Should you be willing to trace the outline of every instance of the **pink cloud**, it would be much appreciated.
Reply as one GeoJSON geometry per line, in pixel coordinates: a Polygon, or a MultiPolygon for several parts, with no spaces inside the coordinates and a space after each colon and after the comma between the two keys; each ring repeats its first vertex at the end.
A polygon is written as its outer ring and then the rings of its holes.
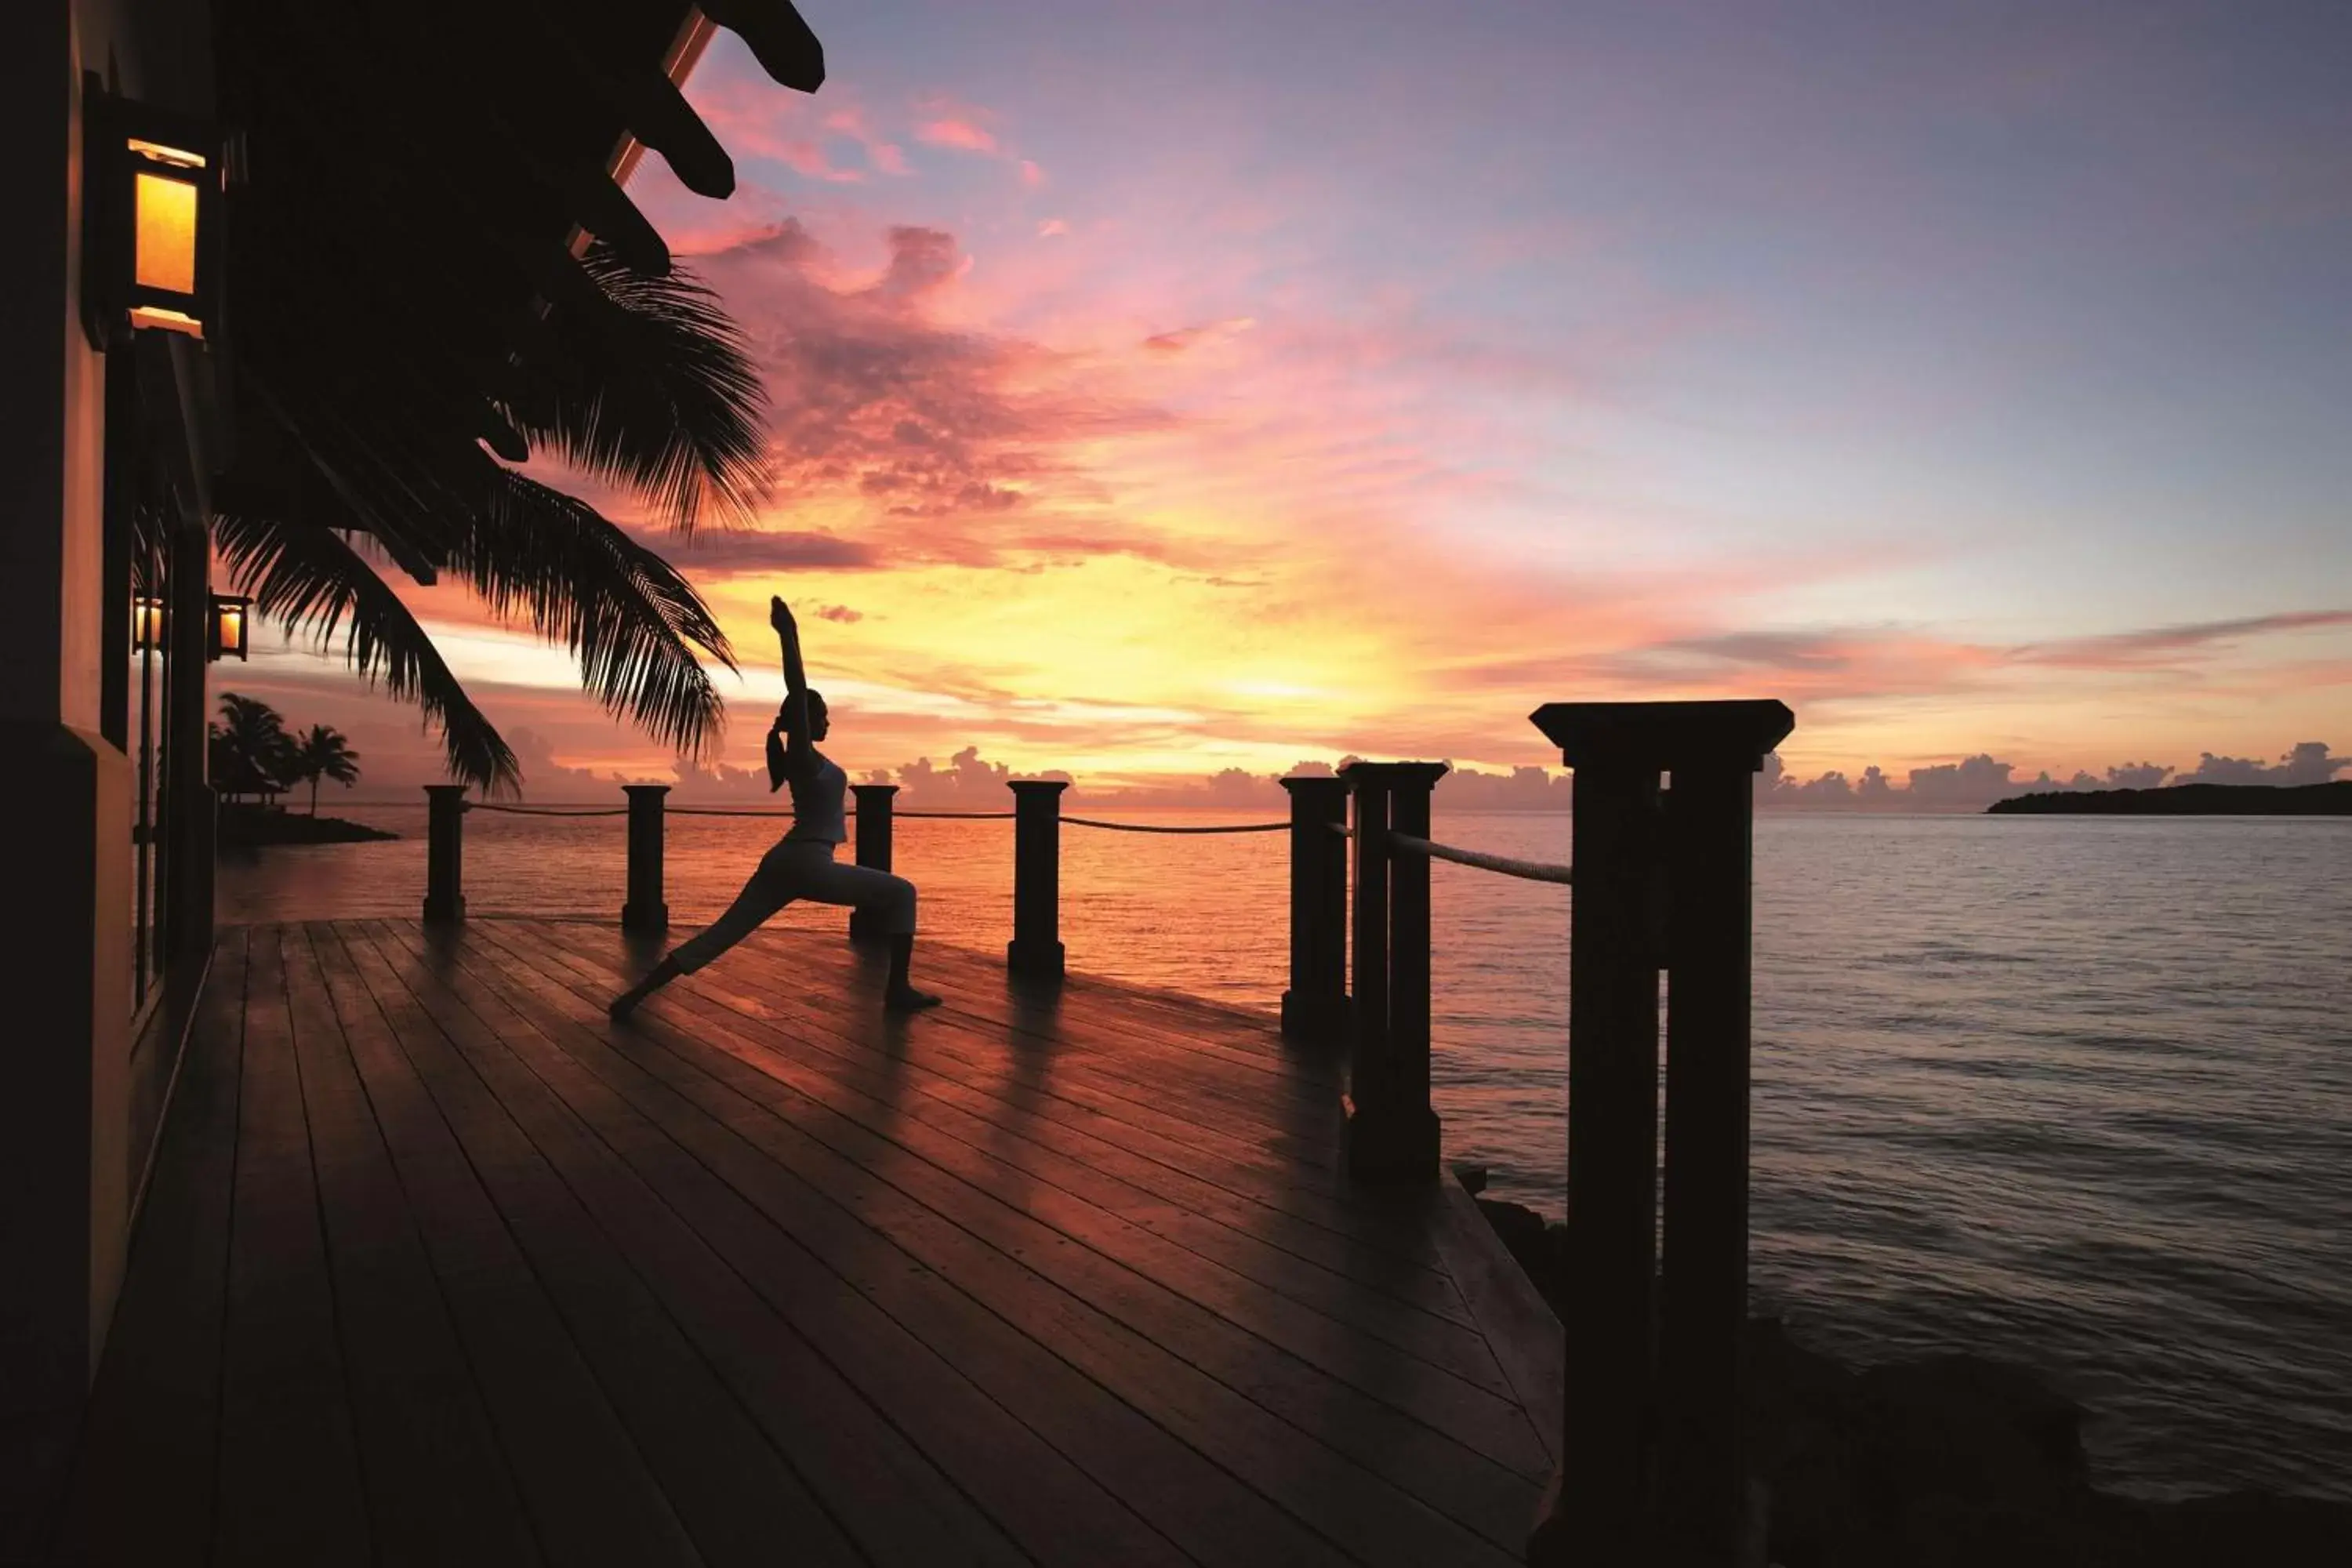
{"type": "Polygon", "coordinates": [[[916,137],[929,144],[982,153],[994,153],[997,150],[997,141],[989,132],[967,121],[943,117],[919,122],[915,129],[916,137]]]}
{"type": "Polygon", "coordinates": [[[1066,221],[1058,218],[1050,218],[1040,223],[1037,229],[1038,237],[1042,238],[1054,237],[1068,234],[1069,228],[1066,221]]]}
{"type": "Polygon", "coordinates": [[[1024,184],[1033,189],[1042,187],[1045,181],[1044,171],[1034,160],[1022,159],[1019,167],[1024,184]]]}
{"type": "Polygon", "coordinates": [[[1236,317],[1223,321],[1155,334],[1144,340],[1143,347],[1159,353],[1172,354],[1228,340],[1257,326],[1254,318],[1236,317]]]}

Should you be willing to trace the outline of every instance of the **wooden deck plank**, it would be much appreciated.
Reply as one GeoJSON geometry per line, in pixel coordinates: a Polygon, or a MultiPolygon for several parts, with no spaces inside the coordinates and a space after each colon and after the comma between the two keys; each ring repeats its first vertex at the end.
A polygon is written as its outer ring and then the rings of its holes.
{"type": "Polygon", "coordinates": [[[90,1403],[61,1542],[63,1559],[105,1564],[202,1561],[210,1538],[215,1506],[222,1335],[226,1309],[227,1248],[233,1208],[248,933],[233,927],[220,940],[173,1091],[148,1197],[131,1247],[120,1305],[90,1403]],[[110,1506],[106,1499],[139,1498],[137,1508],[110,1506]]]}
{"type": "MultiPolygon", "coordinates": [[[[838,1010],[799,1005],[751,1006],[739,988],[717,985],[707,972],[664,993],[658,1007],[690,1015],[706,1026],[740,1028],[761,1041],[790,1040],[799,1059],[825,1063],[829,1071],[867,1074],[886,1085],[886,1098],[909,1116],[933,1122],[994,1151],[1033,1146],[1153,1194],[1159,1199],[1427,1311],[1466,1325],[1472,1320],[1458,1292],[1440,1269],[1353,1243],[1345,1233],[1305,1218],[1265,1197],[1247,1196],[1099,1135],[1086,1118],[1056,1118],[989,1094],[887,1043],[863,1037],[842,1023],[838,1010]]],[[[565,951],[584,957],[588,951],[575,945],[565,951]]]]}
{"type": "MultiPolygon", "coordinates": [[[[1312,1083],[1290,1072],[1274,1076],[1160,1036],[1153,1026],[1139,1023],[1131,1035],[1103,1029],[1098,1011],[1109,994],[1089,993],[1082,981],[1074,997],[1053,986],[1007,986],[1003,968],[963,950],[940,949],[930,954],[922,973],[948,1000],[929,1019],[1000,1046],[1010,1034],[1034,1048],[1020,1054],[1024,1067],[1050,1064],[1063,1076],[1123,1100],[1182,1140],[1226,1140],[1254,1157],[1274,1152],[1323,1163],[1338,1134],[1331,1083],[1312,1083]],[[1172,1069],[1195,1091],[1181,1100],[1162,1102],[1163,1077],[1172,1069]]],[[[765,967],[765,980],[803,1001],[832,1005],[845,993],[880,992],[883,967],[876,952],[794,932],[776,932],[731,951],[722,962],[734,967],[757,966],[788,953],[788,965],[765,967]]],[[[982,1065],[999,1062],[1003,1053],[992,1050],[982,1065]]]]}
{"type": "Polygon", "coordinates": [[[295,1058],[310,1135],[329,1267],[378,1561],[388,1563],[538,1563],[541,1556],[507,1468],[348,1048],[309,931],[288,926],[281,934],[295,1058]]]}
{"type": "MultiPolygon", "coordinates": [[[[759,1299],[740,1276],[591,1132],[541,1091],[511,1091],[499,1100],[616,1242],[720,1377],[848,1533],[877,1561],[1004,1563],[1024,1561],[913,1446],[759,1299]]],[[[346,928],[349,942],[404,984],[487,1082],[511,1085],[495,1058],[507,1050],[496,1026],[512,1020],[495,1007],[477,1008],[466,990],[404,947],[346,928]]],[[[719,1467],[717,1479],[764,1489],[773,1478],[743,1475],[747,1455],[719,1467]]],[[[810,1561],[823,1561],[829,1543],[822,1532],[803,1546],[810,1561]]]]}
{"type": "MultiPolygon", "coordinates": [[[[874,1212],[894,1189],[856,1171],[779,1164],[788,1154],[761,1138],[770,1128],[747,1103],[752,1122],[730,1128],[698,1110],[672,1126],[693,1134],[694,1152],[772,1219],[829,1253],[851,1244],[877,1222],[926,1269],[921,1273],[858,1270],[856,1281],[911,1324],[968,1346],[967,1369],[1000,1381],[1004,1397],[1026,1401],[1051,1385],[1052,1362],[1039,1360],[1040,1345],[1191,1443],[1341,1542],[1360,1560],[1383,1564],[1488,1562],[1492,1547],[1185,1363],[919,1205],[903,1201],[883,1215],[874,1212]],[[833,1205],[813,1211],[800,1205],[801,1194],[820,1191],[833,1205]],[[1138,1371],[1160,1374],[1164,1386],[1137,1390],[1138,1371]],[[939,1280],[929,1300],[908,1287],[939,1280]],[[992,1309],[993,1317],[971,1311],[974,1301],[992,1309]]],[[[672,1088],[600,1039],[602,1018],[585,1002],[551,999],[517,969],[494,967],[498,992],[563,1040],[565,1051],[626,1102],[657,1118],[680,1098],[672,1088]]],[[[1045,1401],[1036,1412],[1045,1421],[1067,1420],[1066,1399],[1045,1401]]],[[[1210,1561],[1253,1561],[1227,1547],[1210,1555],[1210,1561]]]]}
{"type": "MultiPolygon", "coordinates": [[[[1153,1161],[1436,1271],[1443,1269],[1433,1246],[1412,1220],[1391,1218],[1342,1191],[1328,1149],[1311,1156],[1271,1154],[1242,1141],[1215,1136],[1197,1124],[1164,1115],[1129,1098],[1097,1091],[1082,1068],[1024,1060],[952,1019],[927,1019],[925,1067],[1034,1116],[1079,1129],[1153,1161]]],[[[791,966],[803,961],[799,948],[754,939],[727,956],[737,961],[724,971],[716,964],[679,984],[711,996],[750,1017],[794,1025],[811,1005],[791,966]]],[[[820,1000],[816,1008],[830,1012],[833,1004],[820,1000]]]]}
{"type": "Polygon", "coordinates": [[[602,1006],[643,952],[604,924],[514,918],[428,931],[414,921],[330,921],[226,934],[179,1088],[82,1453],[68,1555],[86,1561],[956,1563],[1495,1564],[1517,1561],[1551,1458],[1534,1419],[1560,1420],[1546,1350],[1468,1203],[1351,1184],[1339,1170],[1340,1062],[1289,1045],[1263,1014],[1083,976],[1047,990],[1008,984],[994,956],[927,947],[921,964],[947,1005],[908,1019],[880,1012],[878,956],[830,937],[765,931],[615,1026],[602,1006]]]}
{"type": "MultiPolygon", "coordinates": [[[[1140,1187],[1001,1132],[967,1141],[905,1114],[890,1087],[835,1057],[809,1064],[783,1033],[708,1010],[698,997],[687,996],[677,1010],[693,1014],[692,1037],[982,1188],[1017,1204],[1035,1194],[1031,1211],[1068,1234],[1090,1233],[1106,1254],[1230,1317],[1237,1290],[1261,1289],[1370,1334],[1390,1346],[1498,1394],[1511,1387],[1477,1328],[1357,1288],[1348,1278],[1261,1242],[1254,1236],[1190,1212],[1140,1187]],[[1075,1227],[1055,1215],[1075,1204],[1075,1227]]],[[[549,942],[547,933],[502,926],[490,939],[524,944],[535,957],[566,966],[593,995],[614,986],[618,973],[575,946],[549,942]]]]}
{"type": "MultiPolygon", "coordinates": [[[[775,1541],[809,1531],[819,1553],[829,1542],[823,1515],[498,1101],[448,1045],[438,1026],[381,963],[341,943],[351,979],[369,994],[411,1077],[385,1059],[385,1076],[414,1105],[421,1090],[478,1175],[482,1193],[520,1254],[503,1268],[502,1297],[520,1299],[530,1315],[555,1320],[539,1331],[561,1342],[536,1371],[551,1384],[541,1409],[515,1411],[522,1420],[580,1422],[585,1430],[562,1439],[586,1450],[578,1465],[546,1466],[538,1477],[542,1518],[562,1510],[565,1529],[579,1531],[578,1518],[611,1514],[568,1548],[620,1561],[751,1563],[772,1560],[775,1541]],[[526,1293],[516,1263],[533,1278],[526,1293]]],[[[518,1439],[543,1448],[547,1433],[518,1439]]]]}
{"type": "MultiPolygon", "coordinates": [[[[1395,1384],[1360,1391],[1033,1218],[1014,1205],[994,1200],[919,1159],[892,1157],[830,1114],[721,1054],[697,1066],[636,1042],[632,1029],[604,1030],[594,1001],[538,973],[527,963],[492,961],[522,1007],[572,1025],[572,1038],[603,1044],[838,1202],[845,1204],[1016,1322],[1060,1309],[1062,1299],[1034,1289],[1041,1275],[1136,1337],[1131,1354],[1149,1345],[1299,1421],[1301,1431],[1336,1427],[1325,1439],[1445,1513],[1514,1546],[1523,1532],[1544,1459],[1535,1435],[1515,1406],[1442,1373],[1423,1379],[1406,1359],[1381,1351],[1357,1369],[1365,1382],[1380,1384],[1370,1367],[1385,1366],[1395,1384]],[[1421,1414],[1460,1427],[1522,1461],[1526,1475],[1383,1402],[1381,1394],[1422,1405],[1421,1414]],[[877,1164],[869,1172],[851,1152],[862,1147],[877,1164]]],[[[1331,1335],[1302,1347],[1336,1360],[1331,1335]]],[[[1367,1515],[1380,1500],[1359,1489],[1355,1508],[1367,1515]]],[[[1397,1520],[1381,1545],[1392,1546],[1407,1525],[1397,1520]]]]}
{"type": "Polygon", "coordinates": [[[332,1286],[325,1254],[310,1135],[306,1126],[278,928],[257,928],[249,938],[242,1081],[223,1361],[217,1508],[212,1552],[225,1563],[363,1563],[372,1560],[372,1535],[336,1325],[332,1286]]]}
{"type": "MultiPolygon", "coordinates": [[[[1009,1368],[1027,1378],[1051,1377],[1052,1369],[1034,1358],[1023,1364],[1021,1339],[985,1319],[913,1258],[837,1205],[835,1194],[810,1189],[692,1104],[665,1091],[625,1098],[548,1038],[570,1034],[566,1047],[583,1045],[566,1021],[534,1008],[516,973],[485,958],[485,944],[471,931],[447,950],[460,971],[445,981],[468,1005],[510,1012],[509,1047],[528,1053],[528,1062],[782,1313],[974,1498],[1029,1554],[1045,1563],[1182,1562],[1182,1553],[972,1380],[1009,1368]]],[[[1038,1403],[1047,1414],[1093,1413],[1066,1395],[1038,1403]]],[[[404,934],[419,945],[425,941],[410,926],[404,934]]]]}
{"type": "Polygon", "coordinates": [[[411,1062],[397,1032],[425,1026],[401,993],[368,984],[331,950],[323,966],[331,996],[448,1306],[544,1554],[556,1563],[698,1562],[691,1541],[541,1284],[486,1185],[509,1173],[496,1166],[478,1167],[411,1062]]]}
{"type": "Polygon", "coordinates": [[[1282,1126],[1288,1110],[1321,1119],[1346,1081],[1335,1053],[1309,1055],[1268,1032],[1265,1046],[1236,1046],[1262,1027],[1261,1020],[1181,1016],[1162,1011],[1132,991],[1084,975],[1068,977],[1058,988],[1033,988],[1010,976],[1000,964],[982,965],[960,960],[937,972],[951,1009],[986,1026],[1049,1040],[1056,1049],[1119,1072],[1150,1089],[1164,1064],[1175,1066],[1226,1114],[1282,1126]]]}

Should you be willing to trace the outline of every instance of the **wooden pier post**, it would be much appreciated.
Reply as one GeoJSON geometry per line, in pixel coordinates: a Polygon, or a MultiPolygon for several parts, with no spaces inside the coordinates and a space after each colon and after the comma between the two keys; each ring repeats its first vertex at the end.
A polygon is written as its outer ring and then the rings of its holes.
{"type": "Polygon", "coordinates": [[[1008,970],[1024,978],[1060,980],[1065,971],[1065,948],[1058,937],[1058,890],[1059,799],[1068,781],[1050,780],[1009,780],[1015,801],[1014,934],[1008,946],[1008,970]]]}
{"type": "Polygon", "coordinates": [[[466,906],[462,889],[462,830],[467,786],[459,784],[424,785],[428,800],[427,891],[423,905],[423,920],[429,923],[448,923],[463,920],[466,906]]]}
{"type": "Polygon", "coordinates": [[[1562,1474],[1529,1550],[1529,1563],[1648,1562],[1760,1567],[1740,1439],[1746,1299],[1750,776],[1794,722],[1786,706],[1769,701],[1547,705],[1532,717],[1572,770],[1574,889],[1570,921],[1570,1099],[1567,1266],[1576,1285],[1568,1300],[1562,1474]],[[1667,971],[1669,1001],[1663,1279],[1658,1270],[1658,973],[1667,971]]]}
{"type": "Polygon", "coordinates": [[[1439,1172],[1440,1126],[1430,1100],[1430,921],[1428,862],[1423,855],[1395,856],[1387,838],[1391,829],[1426,837],[1431,790],[1446,770],[1444,763],[1358,762],[1340,771],[1355,799],[1356,885],[1350,1073],[1346,1147],[1350,1175],[1366,1180],[1433,1180],[1439,1172]]]}
{"type": "Polygon", "coordinates": [[[623,785],[628,802],[626,898],[620,920],[624,931],[635,934],[657,935],[667,931],[668,921],[665,895],[665,798],[672,786],[655,784],[623,785]]]}
{"type": "Polygon", "coordinates": [[[1344,1039],[1347,1012],[1347,839],[1338,831],[1347,821],[1348,782],[1335,776],[1298,776],[1279,780],[1290,798],[1290,984],[1281,1001],[1281,1029],[1286,1037],[1326,1045],[1344,1039]]]}
{"type": "MultiPolygon", "coordinates": [[[[893,798],[900,786],[886,784],[852,784],[851,788],[856,799],[856,864],[886,872],[893,869],[893,798]]],[[[885,936],[875,925],[878,916],[872,910],[852,910],[847,931],[852,941],[873,940],[885,936]]]]}

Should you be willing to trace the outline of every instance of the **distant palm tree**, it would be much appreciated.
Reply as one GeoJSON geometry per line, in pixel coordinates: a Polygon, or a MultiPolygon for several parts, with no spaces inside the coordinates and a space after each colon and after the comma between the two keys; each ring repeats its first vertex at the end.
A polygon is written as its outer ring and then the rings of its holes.
{"type": "Polygon", "coordinates": [[[310,787],[310,815],[316,816],[318,792],[321,778],[331,778],[348,787],[359,777],[359,753],[350,749],[345,736],[331,727],[314,723],[295,745],[290,778],[308,781],[310,787]]]}
{"type": "Polygon", "coordinates": [[[295,744],[285,731],[283,717],[267,702],[231,692],[224,694],[219,704],[220,721],[211,727],[211,773],[216,785],[231,799],[248,793],[271,796],[282,790],[289,780],[296,753],[295,744]]]}

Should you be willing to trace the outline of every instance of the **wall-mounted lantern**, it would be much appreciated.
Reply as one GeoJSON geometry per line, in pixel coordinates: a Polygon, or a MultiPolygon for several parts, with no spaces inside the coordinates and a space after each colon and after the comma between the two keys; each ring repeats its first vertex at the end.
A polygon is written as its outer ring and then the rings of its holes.
{"type": "Polygon", "coordinates": [[[86,77],[83,289],[86,330],[100,351],[125,343],[140,330],[162,330],[204,339],[216,314],[222,159],[218,135],[207,123],[192,118],[159,111],[105,92],[93,76],[86,77]]]}
{"type": "Polygon", "coordinates": [[[251,600],[247,596],[215,595],[211,596],[207,658],[215,661],[230,656],[241,660],[247,660],[251,600]]]}
{"type": "Polygon", "coordinates": [[[162,651],[165,647],[165,604],[162,598],[142,595],[134,596],[131,618],[134,652],[162,651]]]}

